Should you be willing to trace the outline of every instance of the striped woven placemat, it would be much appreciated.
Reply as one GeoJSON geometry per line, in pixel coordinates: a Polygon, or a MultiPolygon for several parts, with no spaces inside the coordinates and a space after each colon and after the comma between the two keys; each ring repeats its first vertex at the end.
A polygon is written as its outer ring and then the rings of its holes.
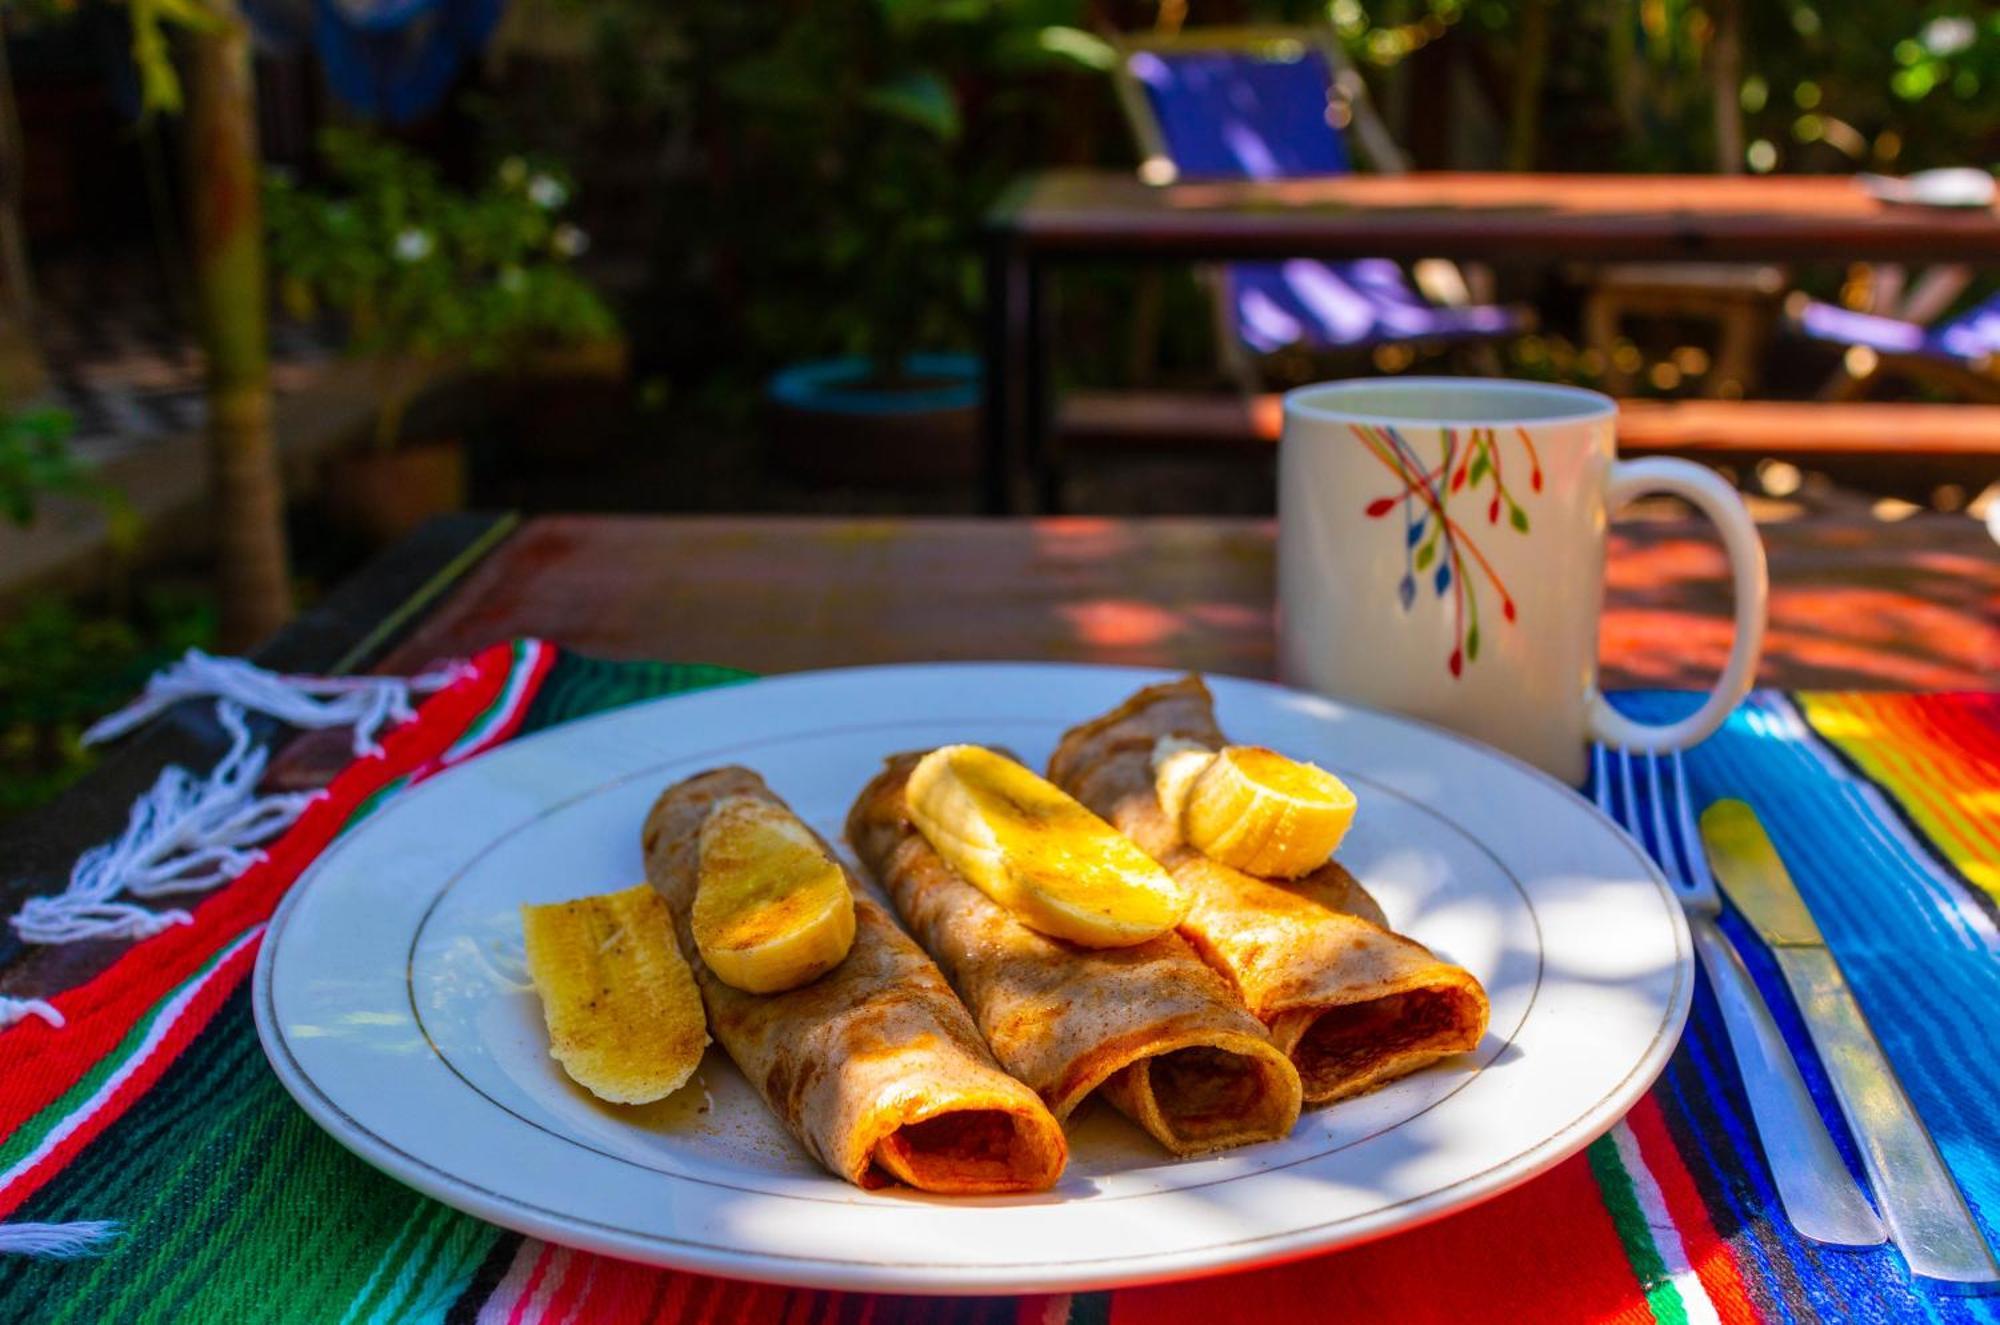
{"type": "MultiPolygon", "coordinates": [[[[1372,1245],[1272,1269],[1151,1289],[1037,1299],[921,1299],[777,1289],[635,1266],[508,1233],[401,1187],[334,1144],[294,1106],[265,1065],[251,1021],[246,980],[264,924],[284,890],[334,836],[404,785],[519,735],[620,704],[740,679],[722,668],[586,660],[533,640],[493,647],[370,757],[352,764],[259,865],[200,903],[193,919],[137,946],[102,976],[54,999],[69,1023],[60,1031],[30,1017],[0,1037],[0,1220],[117,1220],[124,1232],[105,1254],[71,1261],[0,1256],[0,1321],[490,1321],[573,1320],[1249,1322],[1328,1318],[1414,1321],[1997,1320],[2000,1302],[1915,1289],[1894,1250],[1826,1250],[1800,1241],[1781,1220],[1706,982],[1699,982],[1688,1036],[1658,1085],[1611,1133],[1550,1173],[1471,1211],[1372,1245]]],[[[2000,982],[2000,695],[1758,694],[1688,760],[1696,797],[1744,796],[1766,820],[1987,1234],[2000,1230],[2000,1062],[1994,1029],[2000,982]]],[[[1729,918],[1831,1121],[1833,1101],[1769,959],[1729,918]]],[[[1621,705],[1657,716],[1686,697],[1627,694],[1621,705]]]]}

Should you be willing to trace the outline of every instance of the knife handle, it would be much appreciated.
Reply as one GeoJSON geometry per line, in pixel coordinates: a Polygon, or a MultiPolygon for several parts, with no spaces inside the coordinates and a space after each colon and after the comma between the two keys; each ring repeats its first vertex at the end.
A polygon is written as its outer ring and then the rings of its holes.
{"type": "Polygon", "coordinates": [[[1823,1243],[1853,1246],[1879,1246],[1887,1235],[1841,1157],[1801,1077],[1792,1054],[1734,946],[1708,915],[1689,913],[1691,931],[1724,1020],[1762,1146],[1787,1218],[1802,1235],[1823,1243]]]}
{"type": "Polygon", "coordinates": [[[2000,1268],[1920,1118],[1893,1071],[1831,953],[1823,948],[1777,947],[1773,953],[1798,1004],[1864,1162],[1882,1216],[1914,1275],[1958,1285],[2000,1282],[2000,1268]]]}

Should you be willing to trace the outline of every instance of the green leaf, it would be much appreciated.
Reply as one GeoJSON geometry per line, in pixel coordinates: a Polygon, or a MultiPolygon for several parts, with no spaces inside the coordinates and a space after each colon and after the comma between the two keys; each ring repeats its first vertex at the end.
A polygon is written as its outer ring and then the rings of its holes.
{"type": "Polygon", "coordinates": [[[1435,558],[1436,552],[1436,542],[1427,542],[1419,550],[1415,558],[1415,570],[1422,571],[1427,569],[1435,558]]]}
{"type": "Polygon", "coordinates": [[[1509,520],[1514,529],[1524,533],[1528,531],[1530,527],[1529,519],[1525,511],[1517,505],[1511,505],[1509,512],[1509,520]]]}
{"type": "Polygon", "coordinates": [[[1483,446],[1473,461],[1468,474],[1468,481],[1470,485],[1477,486],[1489,471],[1488,459],[1483,446]]]}
{"type": "Polygon", "coordinates": [[[985,20],[995,8],[995,0],[876,0],[876,6],[893,29],[904,34],[915,34],[927,26],[976,23],[985,20]]]}
{"type": "Polygon", "coordinates": [[[782,54],[764,54],[737,62],[722,72],[716,80],[727,98],[770,109],[809,110],[823,105],[825,98],[813,77],[799,67],[799,62],[782,54]]]}
{"type": "Polygon", "coordinates": [[[1480,634],[1478,626],[1474,624],[1469,629],[1465,643],[1465,650],[1468,661],[1477,661],[1480,645],[1480,634]]]}
{"type": "Polygon", "coordinates": [[[208,32],[221,31],[228,25],[223,14],[196,0],[142,0],[142,6],[163,19],[195,31],[208,32]]]}
{"type": "Polygon", "coordinates": [[[941,76],[930,70],[917,70],[897,77],[872,88],[863,96],[863,103],[870,109],[928,130],[940,139],[949,141],[957,137],[961,128],[958,108],[950,87],[941,76]]]}
{"type": "Polygon", "coordinates": [[[900,34],[907,34],[919,29],[934,18],[938,5],[935,0],[875,0],[875,7],[892,30],[900,34]]]}
{"type": "Polygon", "coordinates": [[[107,487],[99,490],[98,497],[106,523],[107,539],[113,550],[122,554],[129,554],[137,548],[144,531],[144,523],[122,492],[107,487]]]}
{"type": "Polygon", "coordinates": [[[1041,50],[1080,66],[1098,71],[1108,71],[1115,66],[1117,58],[1115,47],[1096,35],[1078,28],[1062,26],[1051,26],[1041,29],[1037,36],[1037,44],[1041,50]]]}

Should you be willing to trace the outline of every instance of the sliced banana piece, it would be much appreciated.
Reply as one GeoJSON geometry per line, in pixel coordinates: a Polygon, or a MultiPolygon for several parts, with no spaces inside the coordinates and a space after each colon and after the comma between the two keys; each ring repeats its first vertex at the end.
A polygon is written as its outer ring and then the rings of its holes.
{"type": "Polygon", "coordinates": [[[844,871],[806,826],[782,806],[761,798],[736,795],[717,802],[704,821],[699,839],[698,881],[690,919],[697,950],[716,978],[738,989],[757,994],[776,993],[806,984],[844,960],[856,935],[853,899],[844,871]]]}
{"type": "Polygon", "coordinates": [[[1175,880],[1137,846],[1060,789],[1013,760],[980,746],[952,745],[932,751],[913,769],[905,795],[910,816],[924,837],[962,875],[1030,928],[1086,946],[1119,947],[1145,942],[1176,926],[1189,901],[1175,880]]]}
{"type": "Polygon", "coordinates": [[[1213,748],[1185,738],[1162,736],[1155,745],[1153,757],[1156,793],[1169,819],[1178,824],[1184,816],[1189,793],[1194,783],[1215,759],[1217,753],[1213,748]]]}
{"type": "Polygon", "coordinates": [[[682,1086],[698,1065],[708,1040],[703,1006],[690,969],[675,942],[666,902],[648,885],[554,904],[521,906],[528,971],[542,1002],[552,1053],[572,1079],[598,1097],[614,1103],[641,1104],[660,1099],[682,1086]]]}
{"type": "Polygon", "coordinates": [[[1263,747],[1229,746],[1219,751],[1167,736],[1156,745],[1154,755],[1156,790],[1167,813],[1178,821],[1186,841],[1211,859],[1257,877],[1296,879],[1323,865],[1347,833],[1357,808],[1354,794],[1339,778],[1312,764],[1294,760],[1263,747]]]}

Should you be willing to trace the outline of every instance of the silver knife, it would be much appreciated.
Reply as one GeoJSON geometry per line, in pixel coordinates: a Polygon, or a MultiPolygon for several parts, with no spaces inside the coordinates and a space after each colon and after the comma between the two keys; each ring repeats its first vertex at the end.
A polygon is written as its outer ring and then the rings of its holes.
{"type": "Polygon", "coordinates": [[[1861,1154],[1881,1214],[1914,1275],[1950,1283],[1979,1284],[2000,1281],[2000,1268],[1930,1136],[1890,1065],[1779,854],[1750,806],[1740,800],[1719,800],[1704,810],[1699,823],[1713,869],[1725,892],[1769,946],[1798,1005],[1861,1154]]]}

